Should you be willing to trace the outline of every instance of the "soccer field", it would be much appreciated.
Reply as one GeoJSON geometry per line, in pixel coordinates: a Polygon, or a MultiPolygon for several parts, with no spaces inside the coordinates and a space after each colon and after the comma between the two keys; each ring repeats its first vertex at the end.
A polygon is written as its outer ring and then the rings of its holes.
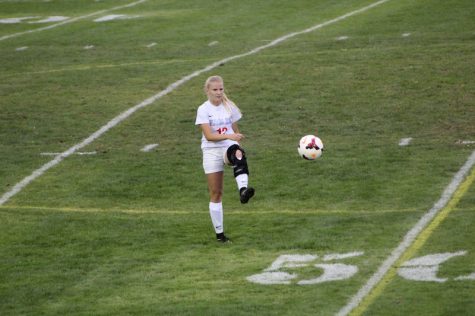
{"type": "Polygon", "coordinates": [[[103,0],[0,0],[0,315],[475,315],[475,7],[473,0],[340,0],[251,1],[103,0]],[[206,179],[202,171],[201,130],[194,125],[197,107],[207,99],[202,87],[207,77],[216,74],[223,76],[227,93],[244,113],[239,125],[246,137],[243,142],[256,195],[247,205],[240,204],[232,169],[225,170],[224,225],[232,244],[217,244],[209,215],[206,179]],[[315,133],[324,141],[325,151],[317,161],[303,160],[296,151],[300,137],[315,133]]]}

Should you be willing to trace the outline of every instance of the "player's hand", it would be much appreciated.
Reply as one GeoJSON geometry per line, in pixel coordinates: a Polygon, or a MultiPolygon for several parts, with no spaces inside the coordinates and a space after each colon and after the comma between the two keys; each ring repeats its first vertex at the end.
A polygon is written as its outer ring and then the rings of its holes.
{"type": "Polygon", "coordinates": [[[239,133],[235,133],[237,134],[230,134],[229,137],[231,140],[237,141],[241,141],[244,137],[244,135],[239,133]]]}

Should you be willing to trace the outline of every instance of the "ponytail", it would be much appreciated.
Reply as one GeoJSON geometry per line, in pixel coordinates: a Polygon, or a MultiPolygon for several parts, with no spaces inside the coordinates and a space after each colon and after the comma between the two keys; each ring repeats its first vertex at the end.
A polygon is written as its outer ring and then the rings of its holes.
{"type": "Polygon", "coordinates": [[[232,101],[229,99],[225,93],[223,93],[223,102],[224,106],[229,113],[231,113],[232,109],[233,108],[235,108],[241,115],[241,112],[237,105],[232,101]]]}

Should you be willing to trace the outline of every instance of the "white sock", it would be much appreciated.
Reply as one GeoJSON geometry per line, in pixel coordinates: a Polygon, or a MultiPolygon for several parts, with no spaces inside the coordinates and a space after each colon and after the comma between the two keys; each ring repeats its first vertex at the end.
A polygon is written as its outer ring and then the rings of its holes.
{"type": "Polygon", "coordinates": [[[235,178],[237,183],[238,188],[239,190],[244,187],[247,187],[248,185],[248,174],[243,174],[239,175],[235,178]]]}
{"type": "Polygon", "coordinates": [[[215,203],[210,201],[209,206],[210,214],[213,225],[216,233],[221,233],[224,231],[223,222],[223,211],[222,202],[215,203]]]}

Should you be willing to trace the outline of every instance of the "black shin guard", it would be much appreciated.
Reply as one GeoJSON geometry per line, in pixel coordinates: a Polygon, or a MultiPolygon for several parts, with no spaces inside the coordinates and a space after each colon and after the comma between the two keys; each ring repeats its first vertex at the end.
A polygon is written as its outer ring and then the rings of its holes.
{"type": "Polygon", "coordinates": [[[227,158],[230,163],[233,167],[234,175],[236,178],[238,175],[245,174],[249,174],[248,165],[247,167],[247,162],[244,150],[239,146],[239,145],[235,144],[229,147],[226,152],[227,158]],[[236,153],[238,150],[242,152],[242,154],[241,158],[236,157],[236,153]]]}

